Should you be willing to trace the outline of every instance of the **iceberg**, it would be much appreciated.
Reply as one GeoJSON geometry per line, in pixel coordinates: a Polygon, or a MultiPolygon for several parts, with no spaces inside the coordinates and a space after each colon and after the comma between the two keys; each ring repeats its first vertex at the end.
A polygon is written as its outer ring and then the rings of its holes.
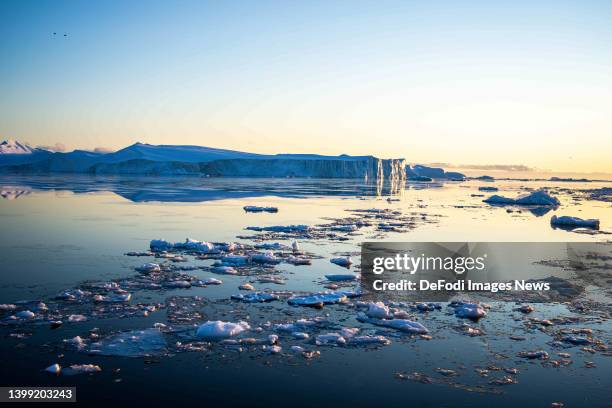
{"type": "Polygon", "coordinates": [[[599,219],[582,219],[577,217],[565,216],[559,216],[553,215],[550,222],[553,227],[565,228],[569,229],[578,228],[582,228],[599,229],[600,223],[599,219]]]}
{"type": "Polygon", "coordinates": [[[197,337],[213,341],[218,341],[235,336],[250,328],[249,324],[243,321],[237,323],[218,321],[208,321],[197,328],[196,335],[197,337]]]}
{"type": "Polygon", "coordinates": [[[497,195],[494,195],[484,200],[485,203],[500,205],[515,205],[538,206],[548,206],[555,207],[560,205],[560,201],[556,197],[552,197],[546,190],[542,189],[536,191],[518,196],[517,198],[509,198],[497,195]]]}

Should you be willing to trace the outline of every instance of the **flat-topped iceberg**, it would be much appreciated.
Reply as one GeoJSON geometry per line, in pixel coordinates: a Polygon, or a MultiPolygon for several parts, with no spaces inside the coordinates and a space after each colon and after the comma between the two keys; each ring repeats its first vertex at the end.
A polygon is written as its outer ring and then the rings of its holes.
{"type": "Polygon", "coordinates": [[[253,292],[255,293],[240,294],[232,295],[231,298],[235,300],[238,300],[249,303],[261,303],[274,301],[279,299],[279,296],[263,292],[253,292]]]}
{"type": "Polygon", "coordinates": [[[249,323],[242,321],[237,323],[218,321],[207,321],[207,322],[199,326],[196,332],[196,336],[205,340],[218,341],[235,336],[250,328],[249,323]]]}
{"type": "Polygon", "coordinates": [[[582,228],[599,229],[600,223],[599,219],[582,219],[578,217],[564,216],[559,216],[553,215],[551,219],[551,224],[553,227],[568,228],[572,229],[575,228],[582,228]]]}
{"type": "Polygon", "coordinates": [[[538,206],[548,206],[555,207],[560,205],[560,201],[555,197],[551,196],[546,190],[542,189],[536,191],[518,196],[517,198],[510,198],[498,195],[494,195],[484,200],[485,203],[499,205],[515,205],[538,206]]]}

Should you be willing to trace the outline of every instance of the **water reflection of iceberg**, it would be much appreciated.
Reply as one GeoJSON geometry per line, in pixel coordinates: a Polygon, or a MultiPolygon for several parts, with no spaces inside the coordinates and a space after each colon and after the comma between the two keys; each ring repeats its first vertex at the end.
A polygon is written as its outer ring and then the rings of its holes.
{"type": "MultiPolygon", "coordinates": [[[[376,179],[365,180],[359,179],[321,179],[299,178],[239,178],[219,177],[215,178],[199,177],[146,177],[141,176],[129,177],[121,176],[54,175],[50,176],[25,176],[11,177],[10,182],[20,184],[19,190],[28,193],[34,190],[45,191],[64,190],[79,193],[110,191],[134,202],[156,201],[163,202],[197,202],[235,198],[274,196],[280,197],[329,196],[341,197],[346,196],[394,196],[403,192],[405,188],[405,180],[400,180],[392,177],[386,180],[376,179]]],[[[7,197],[17,198],[21,195],[11,195],[7,193],[7,197]]]]}

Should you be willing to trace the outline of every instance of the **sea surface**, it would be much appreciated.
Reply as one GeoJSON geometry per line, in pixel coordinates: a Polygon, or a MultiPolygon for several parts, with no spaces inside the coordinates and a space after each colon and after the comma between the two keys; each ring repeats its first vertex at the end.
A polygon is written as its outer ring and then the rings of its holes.
{"type": "Polygon", "coordinates": [[[390,186],[351,180],[196,178],[100,178],[65,176],[0,177],[0,303],[18,305],[39,301],[61,308],[57,295],[90,282],[118,281],[136,276],[135,268],[146,262],[166,262],[152,256],[125,256],[129,251],[147,252],[152,238],[180,242],[188,238],[211,242],[259,243],[249,226],[321,225],[351,216],[354,209],[389,209],[414,218],[410,226],[394,232],[368,227],[330,239],[291,238],[265,240],[289,245],[296,239],[302,250],[313,255],[312,266],[277,265],[267,271],[284,280],[284,284],[257,282],[257,274],[221,275],[210,272],[212,261],[186,255],[185,273],[200,279],[219,278],[223,284],[184,289],[132,290],[131,304],[159,304],[148,316],[125,313],[86,314],[86,322],[65,323],[53,331],[45,321],[15,324],[0,314],[0,386],[76,385],[78,401],[91,404],[133,405],[154,401],[158,404],[216,406],[380,406],[483,407],[548,406],[557,401],[567,406],[609,407],[612,364],[608,348],[611,336],[609,286],[584,292],[598,303],[586,312],[561,303],[534,304],[536,310],[527,318],[515,310],[515,302],[490,302],[488,316],[476,322],[462,322],[443,303],[440,310],[416,316],[430,331],[431,339],[407,335],[356,321],[357,310],[345,305],[326,305],[322,310],[288,306],[285,299],[268,303],[246,303],[230,300],[230,296],[239,293],[238,286],[250,281],[259,291],[318,292],[326,290],[325,274],[348,273],[328,260],[333,257],[351,255],[355,263],[350,271],[358,271],[360,243],[365,241],[462,242],[610,242],[612,229],[612,202],[592,198],[588,190],[612,187],[611,183],[528,181],[517,180],[414,183],[390,186]],[[200,351],[184,351],[175,344],[194,340],[179,330],[165,333],[169,351],[142,357],[127,357],[91,354],[70,346],[65,340],[78,336],[94,340],[127,331],[150,328],[157,322],[182,330],[209,320],[229,320],[233,316],[263,330],[251,336],[264,339],[275,332],[273,324],[317,317],[330,323],[303,342],[280,334],[281,353],[271,354],[260,345],[241,348],[213,344],[200,351]],[[548,212],[537,208],[495,207],[481,201],[494,193],[512,197],[546,186],[562,203],[548,212]],[[315,346],[314,335],[337,331],[344,327],[359,327],[363,333],[385,336],[392,343],[377,347],[315,346]],[[600,219],[601,231],[571,231],[551,228],[550,217],[555,214],[600,219]],[[562,330],[593,329],[593,352],[580,346],[556,344],[562,330]],[[55,376],[42,370],[52,364],[99,364],[101,372],[71,376],[55,376]],[[176,296],[203,312],[181,324],[169,320],[170,301],[176,296]],[[520,359],[516,354],[528,350],[547,350],[548,361],[520,359]],[[246,213],[242,208],[247,205],[279,207],[277,213],[246,213]],[[291,351],[292,344],[322,353],[310,360],[291,351]],[[552,329],[536,325],[530,319],[556,319],[552,329]],[[472,337],[460,331],[464,323],[484,332],[472,337]],[[508,376],[514,379],[512,384],[498,386],[490,381],[508,376]],[[479,186],[496,186],[499,192],[478,191],[479,186]],[[451,376],[438,373],[438,367],[455,371],[451,376]],[[510,340],[512,335],[526,337],[521,341],[510,340]],[[570,358],[557,357],[557,353],[570,353],[570,358]],[[569,360],[557,365],[549,361],[569,360]]]}

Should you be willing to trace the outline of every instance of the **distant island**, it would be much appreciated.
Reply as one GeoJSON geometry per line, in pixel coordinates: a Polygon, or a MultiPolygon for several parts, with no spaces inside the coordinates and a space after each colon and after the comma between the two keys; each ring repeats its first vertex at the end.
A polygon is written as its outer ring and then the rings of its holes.
{"type": "Polygon", "coordinates": [[[69,152],[55,152],[39,148],[34,148],[14,140],[8,140],[0,143],[0,174],[33,174],[76,173],[98,175],[138,175],[161,176],[188,175],[214,177],[301,177],[324,178],[363,178],[367,180],[399,180],[410,179],[422,181],[436,179],[463,180],[465,175],[455,172],[446,172],[442,169],[418,165],[411,167],[404,158],[390,159],[383,159],[372,156],[351,156],[347,155],[329,156],[314,154],[284,154],[268,155],[198,146],[172,145],[156,145],[137,143],[115,152],[103,153],[80,150],[69,152]]]}

